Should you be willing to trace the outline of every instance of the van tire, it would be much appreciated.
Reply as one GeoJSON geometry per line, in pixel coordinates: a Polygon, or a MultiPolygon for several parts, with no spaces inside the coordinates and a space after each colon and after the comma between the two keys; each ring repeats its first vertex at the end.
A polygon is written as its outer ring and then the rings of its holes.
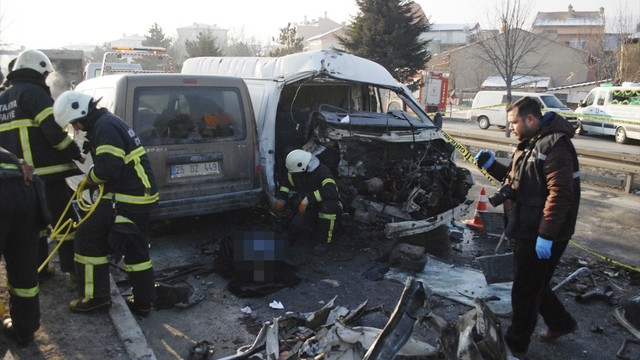
{"type": "Polygon", "coordinates": [[[490,123],[488,118],[485,116],[480,116],[477,121],[478,125],[481,129],[487,129],[490,127],[490,123]]]}
{"type": "Polygon", "coordinates": [[[615,138],[616,142],[620,144],[624,144],[628,143],[628,139],[627,137],[626,130],[623,128],[625,127],[618,127],[616,130],[615,134],[615,138]]]}

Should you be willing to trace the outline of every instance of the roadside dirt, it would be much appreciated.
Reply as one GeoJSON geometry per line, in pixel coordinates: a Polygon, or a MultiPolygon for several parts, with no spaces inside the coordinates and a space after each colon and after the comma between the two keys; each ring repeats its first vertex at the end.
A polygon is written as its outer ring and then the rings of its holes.
{"type": "MultiPolygon", "coordinates": [[[[368,299],[367,307],[381,309],[362,318],[361,324],[382,329],[387,322],[402,292],[404,284],[389,280],[371,281],[363,276],[364,272],[378,264],[376,260],[390,247],[390,241],[383,236],[382,228],[361,226],[341,237],[323,252],[314,251],[314,243],[296,242],[289,250],[286,260],[296,268],[292,271],[300,280],[297,285],[283,288],[265,296],[241,298],[227,290],[229,279],[210,269],[201,269],[196,281],[206,293],[204,300],[188,308],[173,308],[154,311],[149,317],[136,319],[157,359],[189,359],[191,350],[196,343],[207,341],[214,350],[213,359],[235,354],[239,347],[252,344],[262,324],[288,312],[306,313],[316,311],[336,296],[335,304],[352,310],[368,299]],[[275,300],[282,303],[284,309],[273,309],[268,304],[275,300]]],[[[527,359],[613,359],[624,339],[633,337],[613,316],[613,305],[640,293],[640,279],[638,275],[570,246],[553,280],[557,283],[581,267],[589,267],[600,287],[612,286],[614,295],[612,302],[597,300],[582,304],[576,303],[575,296],[595,288],[588,278],[582,278],[558,290],[562,300],[578,321],[580,330],[550,345],[533,338],[527,359]]],[[[0,358],[11,355],[16,359],[129,359],[127,353],[107,313],[86,315],[70,313],[68,302],[76,296],[68,278],[58,272],[55,277],[41,285],[42,327],[36,334],[36,343],[21,350],[10,340],[0,335],[0,358]]],[[[272,222],[263,208],[154,224],[151,250],[156,273],[166,275],[165,269],[196,264],[213,264],[220,261],[218,248],[238,231],[267,231],[272,229],[272,222]]],[[[420,239],[429,253],[452,264],[479,268],[475,257],[494,253],[501,230],[501,214],[494,208],[485,217],[486,234],[460,240],[429,234],[420,239]]],[[[452,323],[469,310],[469,306],[435,295],[432,310],[452,323]]],[[[582,230],[575,235],[576,241],[614,237],[587,226],[593,219],[586,216],[579,220],[582,230]]],[[[632,345],[625,355],[632,359],[640,359],[640,346],[632,345]]],[[[585,212],[590,211],[587,216],[598,216],[598,205],[585,204],[585,212]]],[[[626,232],[637,244],[639,229],[637,224],[626,232]]],[[[7,304],[6,281],[0,281],[0,298],[7,304]]],[[[468,196],[476,199],[483,184],[479,182],[468,196]]],[[[115,280],[121,279],[121,272],[113,267],[115,280]]],[[[509,325],[509,318],[501,318],[504,330],[509,325]]],[[[5,279],[4,266],[0,266],[0,278],[5,279]]],[[[535,333],[545,329],[540,320],[535,333]]],[[[504,253],[510,247],[506,242],[501,249],[504,253]]],[[[126,283],[122,283],[121,292],[127,293],[126,283]]],[[[605,229],[620,234],[622,229],[605,229]]]]}

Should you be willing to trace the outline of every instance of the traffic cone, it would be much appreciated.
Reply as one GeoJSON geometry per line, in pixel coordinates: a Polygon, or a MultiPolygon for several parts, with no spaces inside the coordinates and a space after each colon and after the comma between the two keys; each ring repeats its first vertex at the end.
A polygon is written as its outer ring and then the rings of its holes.
{"type": "Polygon", "coordinates": [[[473,220],[464,220],[465,225],[475,230],[484,231],[484,226],[481,218],[479,213],[483,212],[487,212],[487,208],[486,201],[487,203],[486,193],[484,188],[482,188],[480,195],[474,214],[473,220]]]}

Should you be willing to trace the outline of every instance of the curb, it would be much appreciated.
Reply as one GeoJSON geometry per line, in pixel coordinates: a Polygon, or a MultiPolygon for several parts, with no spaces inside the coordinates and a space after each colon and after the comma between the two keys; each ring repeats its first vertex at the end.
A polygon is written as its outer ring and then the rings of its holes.
{"type": "Polygon", "coordinates": [[[110,283],[112,303],[109,313],[112,322],[118,334],[118,336],[125,348],[130,359],[140,359],[157,360],[153,351],[149,346],[145,337],[138,323],[131,312],[121,294],[112,276],[109,275],[110,283]]]}

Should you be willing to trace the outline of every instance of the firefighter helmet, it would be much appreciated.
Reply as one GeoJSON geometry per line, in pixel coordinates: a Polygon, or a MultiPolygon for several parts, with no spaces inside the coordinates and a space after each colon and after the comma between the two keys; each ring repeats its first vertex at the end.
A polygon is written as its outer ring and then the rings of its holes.
{"type": "Polygon", "coordinates": [[[19,70],[17,69],[27,68],[32,69],[46,76],[50,73],[54,71],[52,64],[49,58],[41,51],[32,49],[22,52],[17,58],[13,70],[19,70]]]}
{"type": "Polygon", "coordinates": [[[286,160],[286,167],[290,173],[295,173],[302,172],[306,171],[312,156],[313,155],[309,152],[303,150],[297,149],[292,151],[287,155],[286,160]]]}
{"type": "Polygon", "coordinates": [[[66,91],[59,96],[54,103],[53,110],[56,123],[62,128],[63,128],[73,121],[81,119],[88,115],[90,104],[92,100],[92,96],[75,91],[66,91]]]}

